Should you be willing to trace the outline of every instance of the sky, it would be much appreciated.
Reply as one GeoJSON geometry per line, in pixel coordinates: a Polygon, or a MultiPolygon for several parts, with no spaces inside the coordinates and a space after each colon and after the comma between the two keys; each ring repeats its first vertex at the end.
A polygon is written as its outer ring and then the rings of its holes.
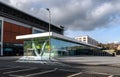
{"type": "Polygon", "coordinates": [[[57,25],[57,26],[61,25],[65,27],[65,31],[64,35],[73,38],[78,36],[87,35],[88,35],[93,38],[102,43],[116,42],[120,41],[120,4],[120,0],[0,0],[1,1],[9,5],[21,10],[34,16],[38,18],[46,21],[49,22],[48,11],[47,12],[46,8],[49,8],[51,12],[51,16],[52,24],[57,25]]]}

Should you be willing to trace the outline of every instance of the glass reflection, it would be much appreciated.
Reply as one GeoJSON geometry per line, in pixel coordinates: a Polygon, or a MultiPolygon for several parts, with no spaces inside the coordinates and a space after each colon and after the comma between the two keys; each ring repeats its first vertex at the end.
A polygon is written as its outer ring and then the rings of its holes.
{"type": "Polygon", "coordinates": [[[42,56],[40,57],[44,56],[49,57],[49,54],[51,54],[51,57],[55,57],[53,58],[57,57],[55,58],[62,56],[73,56],[87,54],[92,54],[89,52],[94,50],[95,49],[85,46],[83,46],[83,45],[71,42],[57,38],[51,37],[51,47],[49,45],[49,41],[48,37],[43,37],[45,38],[41,37],[43,38],[38,38],[28,39],[24,41],[24,55],[29,56],[42,56]],[[49,52],[50,48],[51,48],[51,52],[49,52]]]}

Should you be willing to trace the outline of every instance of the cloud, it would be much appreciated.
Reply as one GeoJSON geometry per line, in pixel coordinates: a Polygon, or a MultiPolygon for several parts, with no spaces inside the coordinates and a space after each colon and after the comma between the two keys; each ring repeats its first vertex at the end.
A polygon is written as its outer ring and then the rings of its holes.
{"type": "Polygon", "coordinates": [[[10,2],[10,0],[0,0],[1,2],[9,4],[10,2]]]}
{"type": "Polygon", "coordinates": [[[99,28],[104,28],[108,27],[108,23],[109,24],[116,20],[117,19],[115,18],[120,19],[120,0],[0,0],[1,1],[5,2],[17,8],[35,16],[41,19],[48,21],[48,12],[44,9],[49,7],[52,13],[52,23],[56,25],[61,25],[65,26],[66,29],[73,30],[78,30],[88,31],[93,30],[99,28]]]}

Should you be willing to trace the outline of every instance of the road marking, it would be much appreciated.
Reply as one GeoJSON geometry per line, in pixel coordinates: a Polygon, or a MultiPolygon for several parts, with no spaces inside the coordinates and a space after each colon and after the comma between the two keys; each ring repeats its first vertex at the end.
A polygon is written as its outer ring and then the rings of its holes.
{"type": "Polygon", "coordinates": [[[106,75],[110,75],[112,74],[105,73],[95,72],[93,71],[89,72],[91,71],[87,71],[83,73],[85,73],[92,74],[90,73],[95,74],[99,74],[106,75]]]}
{"type": "Polygon", "coordinates": [[[19,68],[21,66],[16,66],[18,67],[12,67],[0,69],[0,70],[4,70],[9,69],[19,68]]]}
{"type": "Polygon", "coordinates": [[[66,77],[73,77],[83,73],[90,74],[97,74],[106,75],[110,75],[107,77],[113,77],[115,75],[112,75],[105,73],[93,72],[78,72],[80,73],[76,73],[68,76],[66,77]]]}
{"type": "Polygon", "coordinates": [[[11,74],[8,76],[13,77],[24,77],[26,76],[14,75],[11,74]]]}
{"type": "Polygon", "coordinates": [[[57,70],[57,68],[54,68],[56,69],[45,71],[37,73],[29,74],[30,75],[26,75],[23,77],[28,77],[32,76],[39,75],[47,73],[53,72],[57,70]]]}
{"type": "Polygon", "coordinates": [[[75,71],[64,69],[58,69],[58,70],[70,72],[75,72],[75,71]]]}
{"type": "Polygon", "coordinates": [[[109,75],[111,76],[107,76],[109,77],[113,77],[115,75],[109,75]]]}
{"type": "Polygon", "coordinates": [[[108,75],[108,77],[112,77],[115,76],[107,73],[103,73],[95,72],[85,72],[83,73],[94,74],[99,74],[104,75],[108,75]]]}
{"type": "Polygon", "coordinates": [[[16,72],[26,71],[36,69],[38,68],[28,68],[30,69],[25,69],[12,71],[7,72],[3,72],[3,74],[15,73],[16,72]]]}
{"type": "Polygon", "coordinates": [[[80,73],[76,73],[68,76],[66,77],[72,77],[82,74],[82,72],[78,72],[80,73]]]}

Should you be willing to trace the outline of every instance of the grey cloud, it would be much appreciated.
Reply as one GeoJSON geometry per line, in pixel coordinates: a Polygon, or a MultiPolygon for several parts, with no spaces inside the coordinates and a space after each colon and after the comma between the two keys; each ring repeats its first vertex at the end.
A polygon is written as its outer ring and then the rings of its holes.
{"type": "MultiPolygon", "coordinates": [[[[108,24],[112,22],[115,18],[116,14],[117,16],[119,15],[119,11],[120,9],[117,7],[120,7],[115,5],[119,3],[117,2],[110,1],[112,2],[109,1],[108,3],[108,0],[104,1],[106,2],[102,2],[96,5],[93,5],[97,2],[91,2],[92,4],[88,6],[88,8],[82,7],[82,8],[78,10],[80,11],[75,11],[75,10],[73,11],[77,13],[76,14],[72,14],[71,12],[66,13],[68,14],[67,17],[67,19],[64,18],[65,14],[60,15],[62,16],[63,15],[63,16],[60,20],[58,18],[58,22],[60,21],[61,24],[63,22],[64,24],[63,25],[65,24],[68,29],[75,30],[93,30],[97,28],[103,28],[108,27],[108,24]],[[72,17],[72,21],[71,19],[72,17]],[[119,9],[116,9],[117,8],[119,9]]],[[[90,0],[88,1],[93,1],[91,0],[90,0]]],[[[78,6],[77,6],[75,7],[80,7],[78,6]]],[[[61,12],[63,10],[62,8],[61,12]]],[[[87,7],[87,4],[86,6],[87,7]]]]}
{"type": "Polygon", "coordinates": [[[48,12],[44,9],[48,7],[51,9],[52,15],[52,23],[56,25],[62,25],[66,27],[67,29],[74,30],[84,30],[88,31],[93,30],[97,28],[104,28],[108,27],[108,23],[109,24],[115,20],[117,16],[117,19],[120,18],[120,0],[0,0],[1,1],[6,2],[4,1],[11,3],[11,5],[16,7],[22,10],[35,16],[40,18],[41,19],[48,21],[48,12]]]}
{"type": "Polygon", "coordinates": [[[10,0],[0,0],[1,2],[9,4],[10,2],[10,0]]]}

